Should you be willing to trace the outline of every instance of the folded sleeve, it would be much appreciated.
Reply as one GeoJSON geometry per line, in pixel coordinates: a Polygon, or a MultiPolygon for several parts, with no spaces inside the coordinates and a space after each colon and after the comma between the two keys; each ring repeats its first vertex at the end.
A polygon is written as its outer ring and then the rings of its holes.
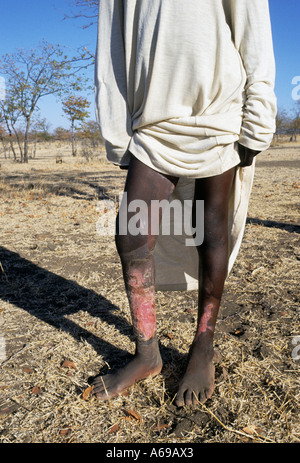
{"type": "Polygon", "coordinates": [[[117,165],[124,166],[128,165],[130,156],[128,150],[128,146],[132,136],[131,119],[128,109],[127,100],[127,91],[125,61],[123,30],[123,0],[106,0],[99,2],[98,31],[95,61],[95,98],[96,116],[99,126],[101,134],[105,141],[108,160],[117,165]]]}
{"type": "Polygon", "coordinates": [[[277,108],[277,103],[274,91],[275,83],[275,64],[269,6],[268,0],[230,0],[230,15],[232,34],[234,42],[243,62],[247,77],[245,91],[245,104],[243,110],[243,117],[239,143],[248,148],[258,151],[266,150],[270,146],[275,130],[275,124],[277,108]]]}

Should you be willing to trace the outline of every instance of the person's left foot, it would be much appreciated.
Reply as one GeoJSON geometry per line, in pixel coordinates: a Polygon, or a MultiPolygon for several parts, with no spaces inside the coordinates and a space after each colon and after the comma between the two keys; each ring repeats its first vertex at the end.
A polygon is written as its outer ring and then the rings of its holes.
{"type": "Polygon", "coordinates": [[[191,347],[188,364],[185,374],[181,382],[180,382],[175,402],[178,407],[181,407],[185,405],[195,405],[206,402],[212,395],[214,391],[215,385],[214,349],[209,341],[209,343],[205,342],[202,336],[195,337],[195,339],[191,347]]]}

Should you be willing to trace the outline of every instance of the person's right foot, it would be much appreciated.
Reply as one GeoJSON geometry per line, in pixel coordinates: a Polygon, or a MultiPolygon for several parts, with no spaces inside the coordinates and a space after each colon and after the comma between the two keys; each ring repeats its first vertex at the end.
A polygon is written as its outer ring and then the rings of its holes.
{"type": "Polygon", "coordinates": [[[103,401],[108,400],[121,394],[128,388],[132,386],[137,382],[150,376],[156,376],[161,372],[162,366],[162,361],[156,339],[154,342],[139,343],[138,352],[130,362],[123,368],[112,374],[108,374],[104,376],[99,376],[95,377],[92,383],[93,389],[93,393],[97,399],[103,401]]]}

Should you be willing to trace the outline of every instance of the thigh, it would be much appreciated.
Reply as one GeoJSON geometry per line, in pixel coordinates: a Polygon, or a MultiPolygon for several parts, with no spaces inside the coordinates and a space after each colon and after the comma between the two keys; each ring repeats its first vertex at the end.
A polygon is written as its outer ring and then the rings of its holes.
{"type": "Polygon", "coordinates": [[[196,179],[195,188],[195,195],[194,200],[200,200],[204,201],[204,230],[205,240],[207,241],[211,238],[215,239],[227,232],[228,212],[228,203],[232,187],[235,174],[235,168],[233,168],[220,175],[201,179],[196,179]]]}
{"type": "MultiPolygon", "coordinates": [[[[125,185],[126,201],[121,207],[123,207],[123,213],[122,217],[126,217],[127,225],[136,213],[135,206],[141,201],[147,207],[147,228],[146,233],[135,236],[131,236],[129,226],[126,235],[118,238],[119,247],[121,244],[123,252],[128,252],[146,245],[149,250],[153,249],[155,244],[157,235],[152,233],[152,230],[156,228],[157,224],[152,224],[153,216],[151,212],[152,206],[152,201],[161,201],[169,198],[177,183],[178,178],[162,174],[150,168],[132,156],[128,171],[125,185]],[[126,214],[124,214],[124,206],[126,209],[126,214]]],[[[117,221],[117,236],[119,230],[121,213],[119,213],[117,221]]],[[[157,218],[160,222],[161,216],[161,212],[157,218]]]]}
{"type": "Polygon", "coordinates": [[[195,199],[205,201],[207,206],[212,207],[221,207],[228,203],[229,198],[235,174],[235,167],[222,174],[215,176],[204,178],[196,179],[195,188],[195,199]]]}
{"type": "Polygon", "coordinates": [[[125,187],[125,192],[127,192],[127,196],[129,201],[140,199],[145,201],[150,204],[152,200],[161,200],[169,197],[177,184],[178,178],[163,174],[160,173],[152,169],[133,156],[132,156],[127,175],[125,187]]]}

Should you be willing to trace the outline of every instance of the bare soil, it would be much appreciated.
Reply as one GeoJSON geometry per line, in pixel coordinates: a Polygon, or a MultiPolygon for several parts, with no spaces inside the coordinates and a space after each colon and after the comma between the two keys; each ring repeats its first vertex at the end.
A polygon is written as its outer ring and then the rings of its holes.
{"type": "Polygon", "coordinates": [[[119,259],[111,236],[100,236],[96,230],[96,223],[103,211],[98,205],[103,199],[116,198],[123,188],[126,173],[106,162],[104,152],[87,162],[81,157],[72,158],[69,147],[52,144],[40,146],[36,157],[25,166],[0,157],[0,225],[1,229],[0,274],[0,443],[215,443],[258,442],[291,443],[300,442],[299,402],[300,336],[299,314],[300,144],[281,141],[259,156],[244,238],[238,258],[227,281],[216,333],[215,345],[220,355],[216,368],[216,390],[212,399],[196,408],[177,409],[173,402],[177,384],[183,371],[189,346],[194,334],[197,309],[197,292],[157,292],[158,333],[164,364],[162,374],[136,384],[124,395],[102,404],[88,394],[89,377],[121,367],[134,347],[129,309],[124,289],[119,259]],[[58,154],[63,162],[56,163],[58,154]]]}

